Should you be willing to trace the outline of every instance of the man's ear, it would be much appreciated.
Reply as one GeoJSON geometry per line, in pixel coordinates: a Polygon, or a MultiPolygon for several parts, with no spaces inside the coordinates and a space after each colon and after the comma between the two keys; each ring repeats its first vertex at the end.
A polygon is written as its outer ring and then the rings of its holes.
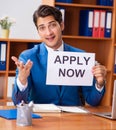
{"type": "Polygon", "coordinates": [[[64,29],[64,22],[62,21],[60,25],[61,27],[62,32],[64,29]]]}

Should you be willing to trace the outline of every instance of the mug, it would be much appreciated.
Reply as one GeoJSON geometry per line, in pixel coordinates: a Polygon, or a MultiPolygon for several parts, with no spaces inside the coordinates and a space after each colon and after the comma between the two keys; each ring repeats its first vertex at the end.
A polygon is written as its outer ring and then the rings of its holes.
{"type": "Polygon", "coordinates": [[[28,126],[32,125],[32,107],[31,107],[27,104],[19,105],[21,104],[17,105],[17,117],[16,124],[19,126],[28,126]]]}

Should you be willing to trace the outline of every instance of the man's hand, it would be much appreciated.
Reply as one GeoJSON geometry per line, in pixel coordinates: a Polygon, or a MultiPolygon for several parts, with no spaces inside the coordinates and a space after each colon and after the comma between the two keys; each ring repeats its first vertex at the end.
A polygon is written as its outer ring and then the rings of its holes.
{"type": "Polygon", "coordinates": [[[100,65],[96,65],[92,68],[92,72],[96,79],[98,86],[96,87],[100,87],[99,88],[103,86],[104,84],[105,78],[106,80],[106,75],[107,71],[105,67],[106,66],[100,65]]]}
{"type": "Polygon", "coordinates": [[[30,73],[30,69],[32,68],[33,62],[29,60],[25,63],[27,64],[25,64],[21,61],[20,61],[14,56],[11,57],[11,58],[15,63],[19,71],[18,77],[21,83],[24,85],[27,83],[27,79],[30,73]]]}

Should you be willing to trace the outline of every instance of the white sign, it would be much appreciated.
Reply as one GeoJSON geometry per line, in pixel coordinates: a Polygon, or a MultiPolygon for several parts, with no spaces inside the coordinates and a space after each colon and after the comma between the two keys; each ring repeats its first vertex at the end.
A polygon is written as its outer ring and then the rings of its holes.
{"type": "Polygon", "coordinates": [[[51,85],[68,85],[75,86],[79,85],[84,86],[91,86],[93,82],[93,79],[92,68],[95,64],[95,54],[93,53],[75,52],[55,51],[48,53],[48,58],[47,75],[46,84],[51,85]]]}

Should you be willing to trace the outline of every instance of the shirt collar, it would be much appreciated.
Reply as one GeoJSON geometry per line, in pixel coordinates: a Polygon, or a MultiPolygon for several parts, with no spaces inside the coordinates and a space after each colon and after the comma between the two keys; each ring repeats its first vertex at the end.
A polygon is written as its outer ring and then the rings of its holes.
{"type": "MultiPolygon", "coordinates": [[[[63,40],[61,46],[56,50],[58,51],[64,51],[64,45],[63,40]]],[[[54,49],[53,51],[53,49],[49,47],[45,44],[46,48],[47,48],[48,52],[55,51],[54,49]]]]}

